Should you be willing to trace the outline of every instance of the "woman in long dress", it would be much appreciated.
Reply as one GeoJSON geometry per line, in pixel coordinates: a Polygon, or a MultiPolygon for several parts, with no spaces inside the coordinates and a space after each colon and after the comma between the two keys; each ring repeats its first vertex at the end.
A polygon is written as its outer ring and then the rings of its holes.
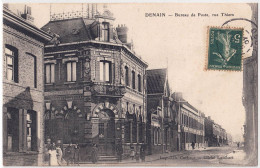
{"type": "Polygon", "coordinates": [[[56,143],[53,143],[48,152],[49,152],[50,158],[50,166],[58,166],[57,155],[55,144],[56,143]]]}
{"type": "Polygon", "coordinates": [[[74,148],[74,164],[77,164],[79,166],[80,152],[79,153],[80,149],[80,148],[78,144],[76,144],[74,148]]]}
{"type": "Polygon", "coordinates": [[[62,159],[63,153],[61,148],[60,145],[59,146],[58,145],[56,149],[57,153],[57,161],[60,166],[62,165],[62,159]]]}

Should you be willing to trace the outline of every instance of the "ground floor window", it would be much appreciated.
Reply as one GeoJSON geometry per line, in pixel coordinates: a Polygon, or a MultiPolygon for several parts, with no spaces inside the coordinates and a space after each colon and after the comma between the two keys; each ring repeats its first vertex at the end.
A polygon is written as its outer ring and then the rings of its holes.
{"type": "Polygon", "coordinates": [[[17,152],[19,151],[23,152],[28,151],[37,151],[37,142],[36,123],[37,123],[36,116],[36,112],[32,110],[27,110],[12,108],[7,108],[7,151],[12,152],[17,152]]]}
{"type": "Polygon", "coordinates": [[[19,150],[19,110],[14,108],[7,108],[7,151],[12,151],[14,152],[19,150]]]}
{"type": "Polygon", "coordinates": [[[51,139],[52,142],[56,142],[59,140],[61,140],[63,144],[76,143],[82,143],[84,142],[85,124],[84,118],[77,116],[79,115],[76,110],[72,109],[68,109],[64,115],[57,115],[52,111],[46,111],[45,114],[45,139],[51,139]]]}

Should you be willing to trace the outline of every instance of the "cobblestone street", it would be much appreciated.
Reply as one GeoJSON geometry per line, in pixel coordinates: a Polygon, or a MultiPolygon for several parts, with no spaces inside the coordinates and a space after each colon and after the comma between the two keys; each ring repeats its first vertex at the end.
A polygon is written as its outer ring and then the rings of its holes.
{"type": "MultiPolygon", "coordinates": [[[[144,162],[128,159],[126,159],[119,163],[114,161],[110,161],[100,162],[94,165],[101,166],[111,166],[115,165],[118,166],[122,165],[133,166],[150,166],[148,165],[155,166],[199,166],[237,166],[242,164],[243,158],[242,159],[235,155],[229,156],[234,152],[232,151],[242,151],[241,149],[237,150],[237,148],[235,147],[226,146],[224,147],[209,147],[205,149],[189,151],[172,152],[168,153],[152,155],[146,156],[146,161],[144,162]]],[[[80,164],[80,166],[93,166],[93,164],[91,163],[83,163],[85,164],[80,164]]]]}

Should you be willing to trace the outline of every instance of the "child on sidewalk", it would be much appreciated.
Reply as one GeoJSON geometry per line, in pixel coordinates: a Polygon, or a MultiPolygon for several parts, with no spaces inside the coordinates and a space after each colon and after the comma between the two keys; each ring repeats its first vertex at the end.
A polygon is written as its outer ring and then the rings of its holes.
{"type": "Polygon", "coordinates": [[[131,156],[132,160],[135,158],[135,154],[134,147],[131,147],[130,154],[130,158],[131,156]]]}

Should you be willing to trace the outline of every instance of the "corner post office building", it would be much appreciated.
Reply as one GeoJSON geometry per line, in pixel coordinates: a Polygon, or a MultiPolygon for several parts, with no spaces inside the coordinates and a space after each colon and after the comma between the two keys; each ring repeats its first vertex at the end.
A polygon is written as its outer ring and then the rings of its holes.
{"type": "Polygon", "coordinates": [[[90,146],[94,143],[98,145],[100,155],[116,155],[115,146],[119,143],[123,145],[124,153],[129,153],[130,146],[135,148],[139,145],[145,142],[146,104],[146,69],[148,65],[139,57],[135,53],[132,49],[132,44],[127,42],[127,29],[124,25],[116,26],[113,25],[114,20],[113,15],[110,11],[106,10],[101,14],[96,12],[89,14],[85,17],[76,17],[81,14],[76,13],[74,17],[69,14],[53,15],[53,18],[42,29],[50,34],[54,37],[50,44],[45,47],[44,61],[45,71],[45,117],[45,140],[49,138],[54,142],[60,142],[65,145],[71,143],[78,143],[81,147],[82,156],[81,160],[85,160],[90,151],[90,146]]]}

